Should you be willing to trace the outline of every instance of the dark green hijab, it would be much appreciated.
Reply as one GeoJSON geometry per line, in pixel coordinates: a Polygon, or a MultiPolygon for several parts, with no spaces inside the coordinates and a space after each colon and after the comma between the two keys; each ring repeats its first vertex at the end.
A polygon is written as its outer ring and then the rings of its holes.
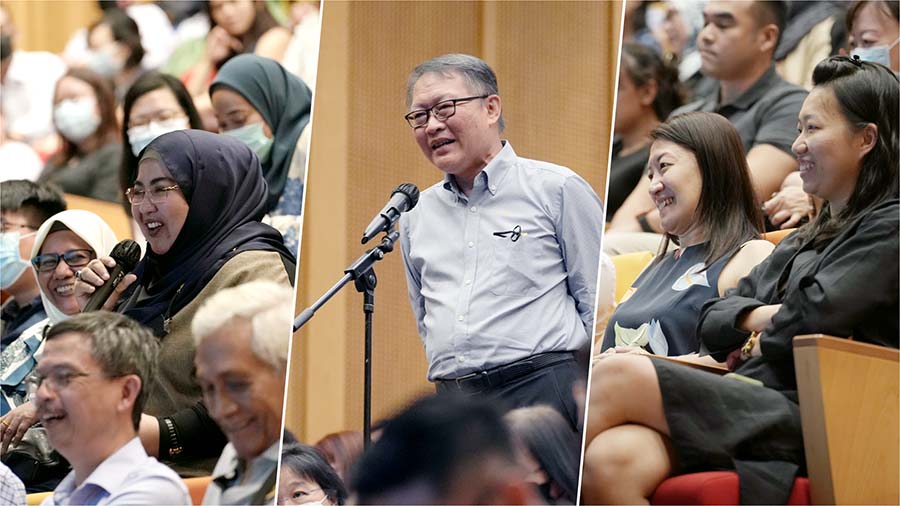
{"type": "Polygon", "coordinates": [[[268,186],[267,209],[271,211],[275,207],[284,189],[294,151],[299,137],[310,120],[312,93],[302,80],[291,74],[276,61],[251,54],[242,54],[231,59],[221,68],[210,88],[210,96],[219,86],[225,86],[240,94],[258,111],[273,133],[274,139],[271,154],[266,162],[262,164],[262,170],[268,186]]]}

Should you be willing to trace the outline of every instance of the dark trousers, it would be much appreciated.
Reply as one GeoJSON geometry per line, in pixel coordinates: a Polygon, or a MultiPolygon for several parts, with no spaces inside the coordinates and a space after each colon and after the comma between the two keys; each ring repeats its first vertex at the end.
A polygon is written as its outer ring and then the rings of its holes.
{"type": "Polygon", "coordinates": [[[505,383],[483,389],[473,390],[459,387],[451,381],[437,382],[436,388],[439,395],[457,395],[482,396],[499,401],[503,411],[509,411],[517,408],[543,404],[548,405],[560,412],[569,423],[580,448],[583,422],[573,395],[573,388],[577,380],[586,381],[587,371],[578,366],[573,356],[565,360],[542,368],[505,383]]]}

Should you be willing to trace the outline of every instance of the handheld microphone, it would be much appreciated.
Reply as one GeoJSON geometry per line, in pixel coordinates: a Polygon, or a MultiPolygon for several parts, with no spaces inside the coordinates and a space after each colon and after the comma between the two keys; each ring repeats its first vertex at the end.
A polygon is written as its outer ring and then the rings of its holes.
{"type": "Polygon", "coordinates": [[[134,240],[126,239],[117,244],[109,255],[115,260],[116,265],[110,273],[110,278],[93,293],[87,303],[82,312],[87,312],[99,310],[107,300],[115,288],[121,281],[125,275],[133,270],[139,261],[141,252],[139,245],[134,240]]]}
{"type": "Polygon", "coordinates": [[[365,244],[381,232],[390,229],[399,218],[401,213],[408,211],[416,206],[419,198],[419,189],[413,184],[409,183],[405,183],[398,186],[393,192],[390,199],[375,218],[369,224],[360,243],[365,244]]]}

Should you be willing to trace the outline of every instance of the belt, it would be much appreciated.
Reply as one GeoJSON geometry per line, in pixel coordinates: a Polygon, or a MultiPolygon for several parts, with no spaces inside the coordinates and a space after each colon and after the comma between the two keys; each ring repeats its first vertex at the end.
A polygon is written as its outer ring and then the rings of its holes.
{"type": "Polygon", "coordinates": [[[479,392],[504,385],[541,369],[569,360],[574,360],[574,353],[570,351],[550,352],[534,355],[511,363],[486,370],[469,374],[458,378],[445,380],[436,380],[436,384],[439,391],[479,392]]]}

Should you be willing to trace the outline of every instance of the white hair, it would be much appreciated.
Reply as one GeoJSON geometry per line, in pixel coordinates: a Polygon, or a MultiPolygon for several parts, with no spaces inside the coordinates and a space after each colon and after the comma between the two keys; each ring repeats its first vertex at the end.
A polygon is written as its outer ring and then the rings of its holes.
{"type": "Polygon", "coordinates": [[[275,368],[283,370],[286,368],[291,332],[293,291],[289,288],[271,281],[252,281],[247,283],[219,291],[203,303],[191,322],[195,345],[199,346],[204,339],[236,318],[244,318],[251,323],[251,348],[258,357],[275,368]]]}

